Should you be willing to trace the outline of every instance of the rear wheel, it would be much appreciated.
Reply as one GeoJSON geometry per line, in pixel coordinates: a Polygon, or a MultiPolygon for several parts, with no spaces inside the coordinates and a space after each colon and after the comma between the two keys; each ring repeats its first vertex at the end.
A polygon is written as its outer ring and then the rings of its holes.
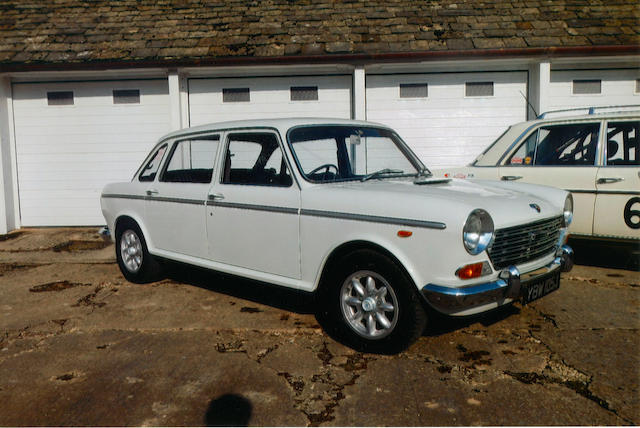
{"type": "Polygon", "coordinates": [[[427,317],[417,292],[411,281],[403,270],[390,258],[371,250],[358,250],[349,254],[340,261],[323,281],[320,292],[321,308],[318,314],[320,321],[341,339],[354,348],[367,352],[386,353],[396,353],[408,348],[422,333],[426,325],[427,317]]]}
{"type": "Polygon", "coordinates": [[[120,269],[125,278],[130,281],[136,283],[145,283],[154,281],[160,279],[161,275],[161,266],[148,251],[145,239],[138,225],[133,220],[123,220],[118,225],[116,229],[116,240],[115,244],[117,261],[120,269]]]}

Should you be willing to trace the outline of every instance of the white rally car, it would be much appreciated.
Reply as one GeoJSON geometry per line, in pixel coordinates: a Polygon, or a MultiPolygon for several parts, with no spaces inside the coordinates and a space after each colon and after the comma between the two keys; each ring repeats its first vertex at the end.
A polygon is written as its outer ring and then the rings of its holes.
{"type": "Polygon", "coordinates": [[[468,166],[434,171],[434,175],[443,177],[472,178],[525,182],[557,187],[570,191],[573,197],[575,206],[575,216],[569,231],[572,236],[583,236],[639,242],[640,238],[640,106],[575,109],[545,113],[534,120],[513,125],[468,166]]]}
{"type": "Polygon", "coordinates": [[[452,316],[483,312],[517,300],[527,303],[558,288],[560,272],[572,268],[572,249],[565,245],[566,229],[572,219],[572,197],[563,190],[517,183],[486,183],[434,178],[394,131],[380,124],[336,119],[286,119],[220,123],[182,130],[165,136],[159,141],[130,182],[108,184],[101,195],[102,210],[115,239],[117,260],[124,277],[136,283],[158,279],[164,258],[291,288],[316,293],[319,319],[352,347],[374,352],[397,352],[407,347],[424,331],[428,306],[452,316]]]}

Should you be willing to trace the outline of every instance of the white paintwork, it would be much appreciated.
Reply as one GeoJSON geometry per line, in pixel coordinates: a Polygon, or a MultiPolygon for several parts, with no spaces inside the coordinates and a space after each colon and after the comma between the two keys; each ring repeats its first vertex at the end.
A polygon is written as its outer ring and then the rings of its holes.
{"type": "Polygon", "coordinates": [[[449,167],[468,163],[508,125],[526,119],[527,72],[491,72],[487,73],[456,73],[367,75],[367,120],[384,123],[398,131],[400,135],[429,168],[449,167]],[[490,97],[465,97],[465,82],[494,82],[494,95],[490,97]],[[398,85],[406,83],[428,83],[428,94],[427,98],[400,98],[398,85]]]}
{"type": "Polygon", "coordinates": [[[636,80],[640,78],[640,68],[632,69],[602,70],[573,70],[551,71],[550,91],[548,97],[548,110],[554,110],[595,106],[640,105],[640,93],[636,92],[636,80]],[[593,80],[601,80],[601,94],[573,94],[573,80],[593,80]]]}
{"type": "MultiPolygon", "coordinates": [[[[317,288],[325,263],[332,252],[345,243],[364,240],[387,250],[404,266],[418,289],[431,282],[453,288],[497,280],[498,272],[472,280],[462,280],[455,276],[456,270],[465,264],[489,260],[487,254],[469,255],[462,244],[462,228],[470,212],[480,207],[491,214],[496,229],[514,226],[561,215],[567,193],[556,189],[525,184],[456,180],[422,185],[414,184],[414,177],[330,183],[314,183],[306,180],[295,166],[292,170],[294,181],[291,187],[280,187],[222,184],[225,145],[221,145],[211,185],[180,183],[173,186],[193,187],[178,197],[197,197],[208,186],[208,195],[224,196],[223,203],[254,205],[253,209],[212,205],[189,204],[183,221],[179,220],[181,204],[168,208],[173,202],[154,201],[148,204],[138,200],[150,187],[159,190],[159,181],[140,183],[136,178],[132,182],[110,184],[103,189],[102,208],[109,227],[114,233],[116,220],[124,215],[134,218],[140,225],[152,254],[249,278],[309,291],[317,288]],[[208,257],[182,250],[190,245],[185,241],[199,237],[199,244],[207,243],[208,257]],[[370,221],[365,218],[337,218],[331,215],[313,215],[317,211],[391,219],[390,223],[370,221]],[[402,225],[407,220],[427,221],[446,224],[446,229],[402,225]],[[401,229],[413,231],[411,238],[399,238],[396,233],[401,229]],[[198,208],[206,220],[206,228],[197,219],[198,208]],[[541,206],[541,214],[529,207],[532,202],[541,206]],[[288,212],[274,212],[269,208],[286,208],[288,212]],[[158,229],[149,222],[164,222],[158,229]],[[137,199],[120,198],[128,194],[137,199]],[[180,233],[170,230],[179,226],[180,233]]],[[[330,119],[280,119],[282,120],[241,121],[208,125],[169,134],[161,141],[171,144],[185,133],[207,135],[221,130],[273,128],[283,140],[291,126],[325,124],[365,126],[380,126],[366,122],[330,119]]],[[[518,266],[523,274],[548,264],[555,255],[551,254],[518,266]]],[[[484,310],[509,302],[503,300],[464,313],[484,310]]],[[[282,144],[289,166],[294,164],[289,146],[282,144]]]]}
{"type": "Polygon", "coordinates": [[[285,118],[290,117],[333,117],[347,119],[351,117],[351,75],[342,76],[305,76],[249,78],[223,78],[189,79],[189,93],[190,125],[195,126],[208,123],[244,119],[285,118]],[[290,101],[290,90],[291,86],[318,86],[318,101],[290,101]],[[223,92],[224,88],[250,88],[250,102],[223,102],[223,92]]]}
{"type": "MultiPolygon", "coordinates": [[[[593,115],[564,112],[556,114],[550,113],[547,118],[515,124],[482,155],[477,158],[474,164],[464,167],[438,169],[432,172],[439,177],[482,178],[500,180],[509,177],[521,177],[517,181],[546,185],[573,191],[574,205],[574,219],[569,229],[571,234],[609,238],[640,239],[640,228],[629,227],[624,220],[625,205],[632,199],[640,197],[640,165],[617,166],[605,165],[606,126],[608,122],[640,121],[638,110],[615,112],[616,109],[603,109],[593,115]],[[595,164],[591,166],[537,166],[529,167],[514,165],[507,165],[507,161],[525,139],[543,126],[553,125],[578,124],[581,123],[594,123],[600,125],[600,130],[595,164]],[[602,178],[623,179],[615,183],[598,184],[597,180],[602,178]]],[[[640,204],[636,203],[632,206],[632,210],[640,210],[640,204]]],[[[633,218],[634,222],[640,218],[633,218]]]]}
{"type": "Polygon", "coordinates": [[[123,81],[14,84],[14,110],[21,221],[23,226],[84,225],[104,224],[97,199],[103,186],[109,182],[130,179],[142,160],[159,136],[169,131],[169,100],[166,80],[146,80],[142,81],[123,81]],[[140,104],[113,104],[113,89],[140,89],[140,104]],[[47,91],[74,91],[74,105],[48,106],[47,91]]]}

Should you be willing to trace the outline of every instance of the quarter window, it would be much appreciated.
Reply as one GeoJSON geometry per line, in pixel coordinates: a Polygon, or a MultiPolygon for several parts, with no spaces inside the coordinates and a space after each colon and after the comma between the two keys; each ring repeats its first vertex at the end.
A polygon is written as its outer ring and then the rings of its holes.
{"type": "Polygon", "coordinates": [[[593,166],[595,162],[595,156],[599,132],[599,124],[572,124],[568,125],[544,126],[539,128],[525,140],[508,160],[506,165],[523,166],[550,166],[554,165],[563,166],[593,166]]]}
{"type": "Polygon", "coordinates": [[[627,122],[610,122],[607,126],[606,165],[618,166],[627,165],[637,166],[640,165],[640,121],[629,121],[627,122]]]}
{"type": "Polygon", "coordinates": [[[269,133],[236,133],[230,135],[225,157],[224,168],[222,183],[227,184],[270,186],[288,187],[292,185],[292,179],[275,134],[269,133]]]}
{"type": "Polygon", "coordinates": [[[139,181],[149,182],[154,181],[159,167],[167,148],[167,145],[163,145],[157,150],[145,166],[139,176],[139,181]]]}
{"type": "Polygon", "coordinates": [[[219,136],[204,137],[196,139],[179,141],[174,146],[168,162],[160,181],[167,182],[204,183],[210,183],[211,181],[215,157],[219,142],[219,136]]]}

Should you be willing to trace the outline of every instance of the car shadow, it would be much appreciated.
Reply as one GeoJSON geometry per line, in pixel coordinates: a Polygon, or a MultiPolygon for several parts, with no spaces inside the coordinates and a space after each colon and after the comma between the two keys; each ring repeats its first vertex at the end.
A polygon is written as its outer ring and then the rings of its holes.
{"type": "Polygon", "coordinates": [[[569,238],[568,244],[573,248],[575,257],[574,264],[607,268],[631,270],[636,271],[640,271],[640,242],[636,243],[577,238],[569,238]]]}
{"type": "Polygon", "coordinates": [[[314,314],[313,302],[314,298],[312,293],[292,289],[221,273],[198,267],[168,261],[164,263],[165,273],[168,279],[216,292],[232,296],[253,302],[300,314],[314,314]]]}
{"type": "Polygon", "coordinates": [[[520,309],[512,304],[508,304],[491,311],[475,315],[464,316],[460,317],[441,314],[431,309],[428,310],[429,322],[422,336],[431,337],[435,337],[447,334],[470,326],[478,323],[485,327],[489,327],[521,312],[520,309]]]}

